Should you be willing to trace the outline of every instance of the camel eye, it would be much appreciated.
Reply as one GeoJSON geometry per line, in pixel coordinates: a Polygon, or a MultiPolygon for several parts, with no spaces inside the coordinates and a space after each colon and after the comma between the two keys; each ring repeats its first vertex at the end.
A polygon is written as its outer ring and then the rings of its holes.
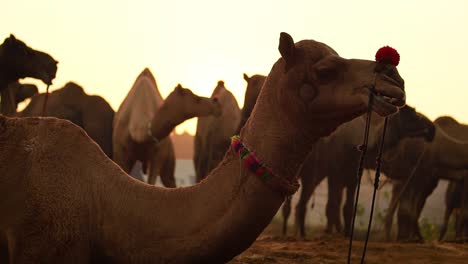
{"type": "Polygon", "coordinates": [[[315,87],[308,83],[304,83],[301,87],[299,93],[301,98],[305,100],[306,101],[310,101],[314,99],[317,95],[317,91],[315,87]]]}
{"type": "Polygon", "coordinates": [[[335,68],[329,67],[323,67],[325,68],[318,69],[317,72],[317,77],[318,81],[320,84],[324,84],[328,83],[334,79],[335,79],[337,75],[337,71],[335,68]]]}

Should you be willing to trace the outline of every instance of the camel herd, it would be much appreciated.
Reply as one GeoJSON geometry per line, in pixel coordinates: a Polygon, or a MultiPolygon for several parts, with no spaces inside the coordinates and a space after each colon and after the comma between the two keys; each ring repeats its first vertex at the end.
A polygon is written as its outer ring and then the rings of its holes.
{"type": "Polygon", "coordinates": [[[441,179],[452,180],[447,192],[447,210],[441,238],[445,232],[450,214],[457,212],[457,237],[468,236],[466,201],[468,153],[465,136],[466,126],[449,117],[442,117],[433,122],[405,103],[404,82],[394,65],[383,62],[342,58],[332,48],[321,42],[304,40],[295,43],[288,33],[280,33],[278,50],[281,55],[267,76],[243,74],[247,84],[244,107],[240,109],[233,94],[219,81],[210,98],[199,97],[179,84],[164,100],[160,94],[153,74],[146,68],[140,73],[116,113],[102,97],[89,95],[78,84],[70,82],[60,89],[49,94],[38,94],[36,86],[18,83],[19,78],[32,77],[51,85],[57,70],[57,61],[47,54],[33,49],[11,35],[0,47],[0,227],[0,263],[220,263],[228,261],[249,247],[268,224],[283,204],[283,234],[287,233],[287,222],[291,209],[291,198],[283,196],[284,184],[296,184],[300,179],[302,188],[295,212],[296,234],[304,237],[307,204],[315,188],[324,178],[328,177],[327,232],[337,231],[349,235],[355,191],[359,149],[365,124],[363,115],[369,107],[380,116],[372,122],[366,168],[373,169],[384,117],[390,116],[382,171],[394,182],[393,197],[386,223],[389,235],[394,212],[398,209],[398,240],[422,240],[417,221],[427,198],[441,179]],[[198,117],[193,156],[197,185],[176,188],[174,173],[175,161],[174,148],[169,135],[175,126],[192,117],[198,117]],[[243,154],[239,155],[231,147],[231,135],[240,134],[240,142],[254,153],[273,177],[259,177],[243,154]],[[148,175],[147,184],[137,175],[128,175],[138,160],[148,175]],[[17,104],[30,96],[31,102],[22,112],[16,112],[17,104]],[[344,188],[346,192],[342,226],[340,210],[344,188]],[[45,117],[40,117],[46,95],[48,100],[45,117]],[[154,186],[158,174],[165,188],[154,186]]]}

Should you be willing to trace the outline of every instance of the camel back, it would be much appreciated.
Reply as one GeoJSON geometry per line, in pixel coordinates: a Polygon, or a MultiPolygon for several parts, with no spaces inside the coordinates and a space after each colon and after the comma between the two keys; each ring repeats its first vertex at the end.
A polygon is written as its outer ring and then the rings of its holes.
{"type": "Polygon", "coordinates": [[[115,125],[125,125],[120,122],[128,123],[128,127],[133,138],[137,141],[141,140],[141,137],[145,137],[148,122],[153,118],[156,112],[162,105],[164,101],[158,89],[155,78],[148,68],[145,68],[139,75],[119,108],[115,118],[115,125]]]}
{"type": "Polygon", "coordinates": [[[468,141],[468,125],[462,124],[458,122],[453,118],[448,116],[443,116],[438,118],[434,121],[434,122],[437,126],[449,135],[454,138],[463,141],[468,141]]]}

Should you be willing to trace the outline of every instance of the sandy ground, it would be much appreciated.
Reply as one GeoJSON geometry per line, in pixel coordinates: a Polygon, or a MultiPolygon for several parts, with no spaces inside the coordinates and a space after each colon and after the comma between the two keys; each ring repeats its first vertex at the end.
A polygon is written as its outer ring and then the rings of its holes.
{"type": "MultiPolygon", "coordinates": [[[[297,264],[322,263],[326,264],[337,263],[347,263],[349,240],[338,234],[328,235],[323,232],[323,226],[308,226],[308,236],[306,240],[298,239],[293,236],[280,237],[281,221],[276,217],[251,247],[231,261],[230,264],[259,263],[297,264]]],[[[423,243],[410,243],[384,242],[383,231],[375,230],[371,234],[366,253],[365,263],[392,264],[424,264],[435,263],[468,264],[468,243],[463,244],[457,243],[430,241],[423,243]]],[[[364,229],[357,229],[355,235],[356,239],[353,243],[351,263],[360,263],[363,250],[365,233],[364,229]]],[[[449,239],[454,234],[448,234],[449,239]]]]}
{"type": "MultiPolygon", "coordinates": [[[[307,241],[300,241],[293,238],[284,238],[265,235],[261,235],[257,240],[249,249],[228,263],[234,264],[247,263],[282,263],[286,264],[301,263],[346,263],[347,259],[348,245],[348,240],[335,236],[322,237],[307,241]]],[[[441,243],[427,242],[423,244],[399,243],[369,242],[366,254],[366,259],[365,263],[380,263],[378,264],[390,263],[394,264],[399,263],[417,264],[440,263],[464,264],[468,263],[468,244],[441,243]]],[[[353,250],[351,263],[360,263],[364,242],[357,241],[353,243],[353,250]]]]}

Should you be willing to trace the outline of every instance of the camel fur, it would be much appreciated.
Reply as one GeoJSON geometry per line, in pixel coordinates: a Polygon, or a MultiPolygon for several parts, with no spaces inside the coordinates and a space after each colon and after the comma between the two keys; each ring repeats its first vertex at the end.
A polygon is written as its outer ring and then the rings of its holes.
{"type": "MultiPolygon", "coordinates": [[[[170,189],[145,184],[132,178],[106,156],[81,128],[67,121],[51,118],[8,118],[0,115],[0,212],[0,232],[7,240],[10,263],[225,263],[249,247],[270,222],[285,198],[245,168],[235,153],[229,150],[220,164],[200,183],[190,187],[170,189]]],[[[290,35],[281,32],[279,46],[281,57],[273,66],[261,91],[251,116],[241,132],[240,140],[279,177],[294,182],[296,173],[313,144],[321,137],[327,136],[344,123],[366,112],[371,85],[376,81],[376,103],[372,110],[383,116],[394,114],[405,102],[403,83],[394,66],[385,64],[386,71],[376,70],[376,61],[341,58],[330,46],[311,40],[305,40],[295,43],[290,35]]]]}

